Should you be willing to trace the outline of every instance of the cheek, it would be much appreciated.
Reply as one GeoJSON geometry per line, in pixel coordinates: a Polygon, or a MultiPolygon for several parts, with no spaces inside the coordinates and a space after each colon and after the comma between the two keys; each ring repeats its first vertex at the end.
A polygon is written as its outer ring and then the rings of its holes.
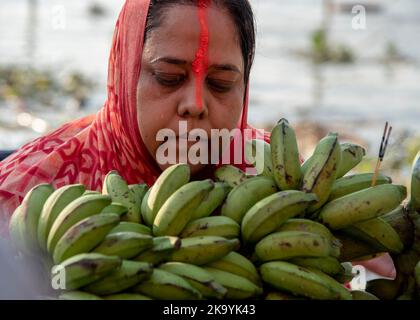
{"type": "Polygon", "coordinates": [[[137,90],[137,115],[140,134],[149,152],[154,156],[159,143],[161,143],[156,141],[156,136],[159,130],[167,127],[170,122],[174,117],[173,110],[175,109],[168,105],[168,101],[157,95],[150,80],[141,76],[137,90]]]}
{"type": "Polygon", "coordinates": [[[239,93],[225,100],[218,103],[214,104],[212,109],[209,113],[209,117],[213,128],[226,128],[230,130],[236,128],[242,112],[243,106],[243,94],[239,93]]]}

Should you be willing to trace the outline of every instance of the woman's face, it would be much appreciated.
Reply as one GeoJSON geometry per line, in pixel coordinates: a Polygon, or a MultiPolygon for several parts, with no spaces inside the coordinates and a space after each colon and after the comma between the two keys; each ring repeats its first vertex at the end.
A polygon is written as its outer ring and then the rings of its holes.
{"type": "MultiPolygon", "coordinates": [[[[192,67],[200,41],[200,26],[197,7],[184,5],[178,5],[167,8],[159,26],[152,30],[145,44],[142,59],[142,67],[138,84],[137,97],[138,122],[141,136],[148,150],[155,159],[157,150],[164,142],[155,140],[160,129],[172,129],[176,134],[179,143],[179,122],[186,121],[188,125],[188,131],[199,128],[205,130],[209,139],[211,138],[211,129],[226,129],[231,130],[237,127],[243,105],[245,91],[244,78],[244,64],[239,39],[234,22],[226,11],[213,6],[206,10],[207,22],[209,34],[208,68],[202,78],[201,84],[202,106],[197,105],[196,86],[196,76],[192,67]]],[[[203,168],[205,164],[191,164],[188,160],[192,173],[195,173],[203,168]]],[[[196,143],[188,142],[188,149],[196,143]]],[[[170,165],[159,165],[163,170],[170,165]]]]}

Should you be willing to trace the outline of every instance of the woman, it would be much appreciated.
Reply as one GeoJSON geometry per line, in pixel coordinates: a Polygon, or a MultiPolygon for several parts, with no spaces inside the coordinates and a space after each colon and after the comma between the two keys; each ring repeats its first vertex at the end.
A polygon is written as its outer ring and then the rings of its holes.
{"type": "MultiPolygon", "coordinates": [[[[247,0],[127,0],[118,19],[109,60],[108,97],[104,107],[96,114],[65,125],[52,133],[27,144],[0,164],[0,212],[3,218],[0,230],[4,232],[10,216],[28,190],[42,182],[52,183],[56,188],[69,183],[82,183],[89,189],[100,190],[104,176],[111,170],[117,170],[130,183],[145,182],[151,186],[165,166],[157,162],[156,155],[162,141],[155,140],[160,129],[167,128],[179,134],[179,121],[186,121],[190,129],[201,128],[210,135],[211,129],[232,129],[239,128],[244,135],[246,129],[251,128],[247,123],[247,97],[249,76],[254,56],[255,40],[253,13],[247,0]]],[[[196,178],[209,177],[214,170],[214,165],[190,164],[192,172],[196,178]]],[[[249,137],[269,138],[253,128],[249,137]]],[[[243,160],[238,166],[244,169],[245,165],[243,160]]],[[[184,138],[178,136],[176,143],[184,138]]]]}

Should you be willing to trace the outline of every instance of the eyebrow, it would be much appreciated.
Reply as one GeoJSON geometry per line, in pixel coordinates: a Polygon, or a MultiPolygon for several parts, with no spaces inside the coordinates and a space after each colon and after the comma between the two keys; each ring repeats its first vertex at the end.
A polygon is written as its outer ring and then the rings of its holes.
{"type": "MultiPolygon", "coordinates": [[[[155,59],[154,59],[150,62],[153,64],[160,62],[164,62],[169,64],[180,65],[186,65],[188,62],[185,60],[180,59],[172,57],[160,57],[155,59]]],[[[235,65],[231,64],[214,64],[216,65],[211,65],[209,69],[214,69],[224,71],[231,71],[241,73],[241,72],[235,65]]]]}

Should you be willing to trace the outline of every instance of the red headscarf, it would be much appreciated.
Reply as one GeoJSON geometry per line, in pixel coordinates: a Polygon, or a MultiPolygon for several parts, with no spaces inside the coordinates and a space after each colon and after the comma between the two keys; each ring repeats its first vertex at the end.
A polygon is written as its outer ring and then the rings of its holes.
{"type": "MultiPolygon", "coordinates": [[[[101,190],[103,178],[111,170],[117,170],[130,184],[144,182],[151,186],[161,172],[154,159],[147,150],[140,135],[137,120],[136,91],[140,72],[146,21],[150,0],[127,0],[117,20],[109,61],[108,78],[108,94],[107,101],[98,113],[66,124],[49,134],[26,144],[10,157],[0,163],[0,234],[4,234],[9,218],[29,190],[40,183],[51,183],[56,188],[69,184],[81,183],[91,190],[101,190]]],[[[243,133],[245,129],[252,129],[251,136],[268,140],[268,135],[264,135],[247,124],[248,102],[247,93],[242,114],[238,127],[243,133]]],[[[238,165],[239,168],[245,169],[245,161],[238,165]]]]}

